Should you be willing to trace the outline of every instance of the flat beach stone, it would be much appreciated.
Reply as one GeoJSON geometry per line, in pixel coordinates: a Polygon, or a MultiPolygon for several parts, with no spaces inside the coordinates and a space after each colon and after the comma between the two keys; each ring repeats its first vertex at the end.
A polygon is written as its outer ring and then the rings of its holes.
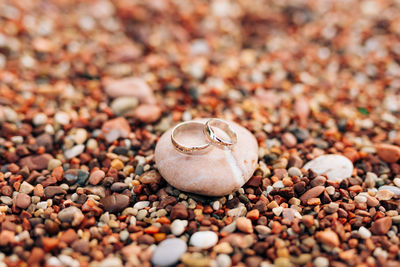
{"type": "MultiPolygon", "coordinates": [[[[211,145],[205,153],[192,155],[185,154],[177,151],[172,144],[170,139],[172,129],[170,129],[162,135],[155,148],[155,159],[158,170],[163,178],[174,187],[184,191],[210,196],[220,196],[229,194],[236,190],[246,183],[253,174],[257,166],[258,154],[258,145],[256,139],[248,130],[233,122],[229,122],[232,128],[236,131],[238,138],[237,142],[232,148],[232,150],[219,148],[215,146],[211,145]]],[[[185,136],[182,136],[190,142],[205,142],[204,134],[197,129],[194,131],[185,131],[185,136]]],[[[199,120],[206,123],[206,119],[199,120]]]]}
{"type": "Polygon", "coordinates": [[[214,246],[218,241],[218,237],[216,233],[211,231],[200,231],[193,234],[190,239],[190,244],[194,246],[199,248],[206,249],[214,246]]]}
{"type": "Polygon", "coordinates": [[[304,169],[310,169],[315,172],[319,175],[325,174],[330,181],[339,182],[346,178],[351,177],[353,170],[353,164],[348,158],[341,155],[332,154],[330,155],[323,155],[316,158],[310,161],[304,165],[304,169]]]}
{"type": "Polygon", "coordinates": [[[395,195],[397,195],[395,196],[400,195],[400,188],[395,186],[385,185],[380,187],[379,186],[379,190],[384,190],[391,191],[395,195]]]}
{"type": "Polygon", "coordinates": [[[152,90],[143,79],[135,77],[126,78],[115,80],[116,79],[107,78],[103,80],[103,84],[106,94],[112,97],[122,97],[126,96],[138,98],[141,103],[150,104],[155,104],[155,98],[152,90]]]}
{"type": "Polygon", "coordinates": [[[153,253],[151,260],[154,265],[159,266],[170,266],[176,264],[179,260],[182,255],[186,252],[187,248],[186,242],[182,239],[178,238],[171,238],[163,241],[157,246],[153,253]]]}

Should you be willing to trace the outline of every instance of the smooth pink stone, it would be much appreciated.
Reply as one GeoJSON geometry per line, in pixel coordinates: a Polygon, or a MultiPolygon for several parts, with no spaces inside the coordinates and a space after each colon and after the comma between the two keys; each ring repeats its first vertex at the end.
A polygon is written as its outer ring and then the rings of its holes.
{"type": "MultiPolygon", "coordinates": [[[[172,144],[170,139],[172,129],[170,129],[163,134],[156,145],[155,152],[155,159],[158,170],[164,179],[173,186],[183,191],[210,196],[220,196],[230,194],[245,184],[253,174],[257,166],[258,156],[258,145],[256,139],[248,130],[233,122],[229,122],[231,126],[236,132],[238,136],[237,143],[230,149],[222,149],[212,145],[205,153],[192,155],[185,154],[177,151],[172,144]]],[[[180,141],[184,141],[186,145],[191,144],[199,144],[205,142],[203,133],[198,128],[192,131],[185,131],[182,136],[178,136],[180,141]]],[[[208,119],[199,120],[204,122],[208,119]]]]}
{"type": "Polygon", "coordinates": [[[115,97],[130,96],[135,97],[139,99],[140,103],[149,104],[154,104],[156,101],[152,90],[145,81],[139,78],[133,77],[129,77],[131,78],[126,78],[115,80],[111,78],[107,78],[103,80],[103,84],[106,94],[111,97],[115,97]]]}
{"type": "Polygon", "coordinates": [[[130,128],[128,121],[124,118],[123,117],[119,117],[108,121],[104,123],[101,130],[105,138],[108,142],[112,142],[116,140],[121,137],[123,138],[127,138],[131,131],[130,128]]]}

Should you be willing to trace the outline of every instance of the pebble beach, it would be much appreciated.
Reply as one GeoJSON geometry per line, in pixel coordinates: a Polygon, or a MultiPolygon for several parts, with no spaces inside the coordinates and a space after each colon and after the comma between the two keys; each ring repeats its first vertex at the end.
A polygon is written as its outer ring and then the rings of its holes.
{"type": "MultiPolygon", "coordinates": [[[[0,1],[0,266],[93,267],[143,266],[216,267],[330,267],[397,267],[400,263],[400,0],[327,0],[323,1],[241,0],[165,0],[143,1],[119,0],[51,0],[13,1],[0,1]],[[179,122],[213,117],[231,121],[245,128],[254,136],[258,146],[256,169],[246,183],[234,192],[220,196],[198,195],[174,188],[162,176],[155,161],[155,148],[162,135],[179,122]]],[[[196,165],[173,164],[189,173],[196,165]]],[[[182,175],[178,181],[190,181],[191,177],[182,175]]],[[[210,167],[207,171],[211,177],[217,171],[210,167]]],[[[225,179],[233,179],[227,171],[225,179]]]]}

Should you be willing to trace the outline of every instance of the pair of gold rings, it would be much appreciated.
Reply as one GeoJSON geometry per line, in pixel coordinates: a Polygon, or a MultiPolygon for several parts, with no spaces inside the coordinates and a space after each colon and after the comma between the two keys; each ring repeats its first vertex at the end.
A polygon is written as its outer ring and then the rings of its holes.
{"type": "Polygon", "coordinates": [[[237,143],[237,134],[227,122],[221,119],[213,118],[204,123],[197,121],[193,121],[183,122],[175,126],[172,131],[171,136],[171,141],[177,151],[182,152],[182,153],[191,154],[204,151],[211,145],[214,145],[221,148],[229,148],[237,143]],[[195,145],[191,146],[185,145],[181,142],[177,140],[177,135],[178,135],[186,130],[194,130],[199,128],[199,131],[202,131],[205,137],[206,141],[204,144],[195,145]],[[229,140],[218,135],[214,129],[214,127],[218,128],[224,132],[229,138],[229,140]]]}

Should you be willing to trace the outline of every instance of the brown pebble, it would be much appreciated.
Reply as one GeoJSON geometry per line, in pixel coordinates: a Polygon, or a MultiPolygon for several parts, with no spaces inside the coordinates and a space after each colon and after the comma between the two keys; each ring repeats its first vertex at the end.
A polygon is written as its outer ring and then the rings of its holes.
{"type": "Polygon", "coordinates": [[[292,133],[288,132],[282,135],[282,141],[285,146],[291,148],[295,146],[296,146],[297,142],[296,138],[292,133]]]}
{"type": "Polygon", "coordinates": [[[60,195],[68,193],[59,186],[48,186],[44,188],[44,194],[47,198],[51,198],[55,196],[56,195],[60,195]]]}
{"type": "Polygon", "coordinates": [[[78,238],[78,236],[74,229],[70,229],[72,228],[69,229],[62,233],[59,239],[60,242],[64,242],[68,244],[72,243],[72,242],[78,238]]]}
{"type": "Polygon", "coordinates": [[[377,220],[373,223],[371,228],[371,232],[377,235],[383,235],[387,233],[391,227],[392,225],[392,218],[390,217],[384,217],[377,220]]]}
{"type": "Polygon", "coordinates": [[[187,219],[189,214],[184,204],[182,203],[177,203],[172,209],[170,214],[170,218],[171,220],[180,219],[187,219]]]}
{"type": "Polygon", "coordinates": [[[19,165],[22,167],[26,166],[31,170],[38,170],[47,169],[48,165],[48,163],[52,158],[53,160],[53,156],[49,154],[40,154],[42,155],[32,156],[28,156],[23,158],[19,161],[19,165]]]}
{"type": "Polygon", "coordinates": [[[253,233],[253,229],[251,220],[247,218],[243,217],[239,217],[236,221],[236,225],[239,231],[246,233],[253,233]]]}
{"type": "Polygon", "coordinates": [[[31,197],[28,195],[24,193],[18,193],[15,199],[15,205],[20,208],[22,209],[26,209],[31,203],[31,197]]]}
{"type": "Polygon", "coordinates": [[[85,240],[79,239],[81,240],[77,240],[72,243],[71,246],[72,249],[83,254],[88,254],[90,251],[89,242],[85,240]]]}
{"type": "Polygon", "coordinates": [[[161,179],[161,175],[156,171],[154,170],[152,170],[142,174],[139,178],[140,181],[144,184],[157,184],[159,183],[161,179]]]}
{"type": "Polygon", "coordinates": [[[340,243],[338,235],[333,231],[328,229],[316,233],[316,239],[320,242],[324,244],[332,247],[336,247],[339,246],[340,243]]]}
{"type": "Polygon", "coordinates": [[[105,175],[104,171],[100,170],[97,170],[93,172],[90,175],[89,179],[89,183],[93,185],[97,185],[98,184],[104,179],[105,175]]]}
{"type": "Polygon", "coordinates": [[[142,104],[138,107],[137,107],[134,113],[134,116],[141,121],[147,123],[151,123],[156,121],[161,117],[162,111],[160,107],[156,105],[146,104],[142,104]]]}
{"type": "Polygon", "coordinates": [[[33,191],[35,196],[43,197],[44,195],[44,189],[42,185],[41,184],[37,184],[34,189],[34,191],[33,191]]]}
{"type": "Polygon", "coordinates": [[[311,215],[306,215],[302,216],[302,221],[306,227],[310,227],[314,225],[314,217],[311,215]]]}
{"type": "Polygon", "coordinates": [[[305,192],[300,198],[300,199],[303,203],[307,203],[308,200],[312,198],[315,198],[322,194],[322,193],[325,189],[325,187],[323,186],[317,186],[315,187],[314,187],[305,192]]]}
{"type": "Polygon", "coordinates": [[[121,211],[126,208],[129,204],[130,200],[128,196],[121,194],[115,194],[106,197],[100,200],[100,201],[103,205],[105,210],[111,212],[117,212],[121,211]]]}
{"type": "Polygon", "coordinates": [[[397,162],[400,158],[400,147],[398,146],[387,144],[380,144],[376,146],[376,151],[378,156],[384,161],[389,163],[393,163],[397,162]]]}

